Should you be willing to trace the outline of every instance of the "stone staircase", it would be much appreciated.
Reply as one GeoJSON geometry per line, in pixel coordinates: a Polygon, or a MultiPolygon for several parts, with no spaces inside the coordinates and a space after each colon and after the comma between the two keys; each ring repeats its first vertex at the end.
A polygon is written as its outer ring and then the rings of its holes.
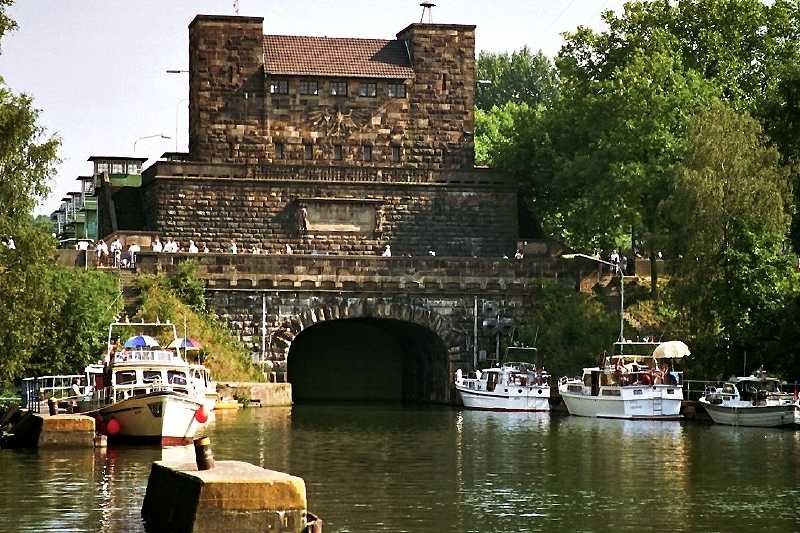
{"type": "Polygon", "coordinates": [[[123,315],[131,318],[134,316],[142,302],[140,291],[135,282],[137,272],[129,270],[121,270],[118,272],[123,303],[123,315]]]}

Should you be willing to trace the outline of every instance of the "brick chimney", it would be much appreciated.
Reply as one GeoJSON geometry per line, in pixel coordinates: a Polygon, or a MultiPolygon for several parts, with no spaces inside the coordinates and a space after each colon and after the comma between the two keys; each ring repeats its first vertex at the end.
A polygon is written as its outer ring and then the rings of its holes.
{"type": "Polygon", "coordinates": [[[263,40],[263,17],[252,17],[197,15],[189,26],[190,111],[189,124],[189,149],[192,159],[199,162],[258,164],[265,154],[264,129],[264,96],[265,90],[263,40]]]}

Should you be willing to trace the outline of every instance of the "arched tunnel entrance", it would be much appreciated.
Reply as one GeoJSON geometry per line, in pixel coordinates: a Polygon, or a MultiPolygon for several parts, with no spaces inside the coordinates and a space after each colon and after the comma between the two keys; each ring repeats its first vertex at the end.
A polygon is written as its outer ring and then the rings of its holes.
{"type": "Polygon", "coordinates": [[[417,402],[446,402],[448,398],[449,379],[446,346],[440,337],[428,328],[414,323],[384,318],[352,318],[321,322],[302,331],[292,342],[288,356],[288,380],[292,385],[294,402],[324,400],[396,401],[417,402]]]}

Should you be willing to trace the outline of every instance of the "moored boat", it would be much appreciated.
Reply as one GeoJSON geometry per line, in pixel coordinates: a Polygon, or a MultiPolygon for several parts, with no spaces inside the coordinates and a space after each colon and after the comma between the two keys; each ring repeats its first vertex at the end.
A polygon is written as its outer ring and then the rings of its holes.
{"type": "Polygon", "coordinates": [[[720,387],[706,393],[699,401],[715,423],[725,425],[759,427],[771,427],[792,426],[800,424],[800,406],[796,397],[790,393],[782,392],[780,380],[768,376],[766,372],[761,370],[750,376],[732,378],[720,387]]]}
{"type": "Polygon", "coordinates": [[[113,323],[109,328],[109,350],[103,365],[91,365],[86,369],[89,386],[77,402],[78,412],[97,417],[99,431],[113,440],[156,441],[165,446],[189,443],[207,420],[209,411],[204,407],[204,391],[198,391],[191,380],[191,368],[178,351],[162,349],[155,338],[141,335],[133,337],[120,347],[111,342],[114,328],[170,327],[174,338],[175,328],[171,324],[113,323]]]}
{"type": "MultiPolygon", "coordinates": [[[[460,369],[456,373],[455,386],[465,407],[469,409],[476,409],[510,411],[549,411],[550,385],[550,375],[543,369],[539,369],[531,362],[506,362],[499,366],[476,372],[474,377],[464,377],[460,369]]],[[[527,350],[535,356],[536,350],[532,348],[510,347],[505,356],[524,355],[527,350]]]]}
{"type": "Polygon", "coordinates": [[[559,392],[570,414],[587,417],[630,419],[655,419],[662,420],[679,419],[683,393],[681,386],[682,372],[676,370],[675,361],[690,354],[688,347],[678,340],[661,343],[624,341],[614,343],[614,355],[603,357],[600,365],[583,369],[582,376],[573,378],[563,377],[559,382],[559,392]]]}

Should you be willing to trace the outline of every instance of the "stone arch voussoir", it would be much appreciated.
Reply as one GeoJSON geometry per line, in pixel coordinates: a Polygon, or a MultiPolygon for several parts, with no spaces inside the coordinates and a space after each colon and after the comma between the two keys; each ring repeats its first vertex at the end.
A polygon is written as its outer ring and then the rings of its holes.
{"type": "Polygon", "coordinates": [[[370,318],[391,319],[416,324],[430,330],[438,336],[448,349],[452,349],[454,341],[458,338],[448,318],[435,312],[416,305],[371,300],[366,298],[349,302],[345,300],[335,303],[318,304],[300,313],[285,318],[274,337],[285,344],[285,353],[288,354],[292,342],[302,331],[316,324],[328,321],[357,318],[370,318]]]}

